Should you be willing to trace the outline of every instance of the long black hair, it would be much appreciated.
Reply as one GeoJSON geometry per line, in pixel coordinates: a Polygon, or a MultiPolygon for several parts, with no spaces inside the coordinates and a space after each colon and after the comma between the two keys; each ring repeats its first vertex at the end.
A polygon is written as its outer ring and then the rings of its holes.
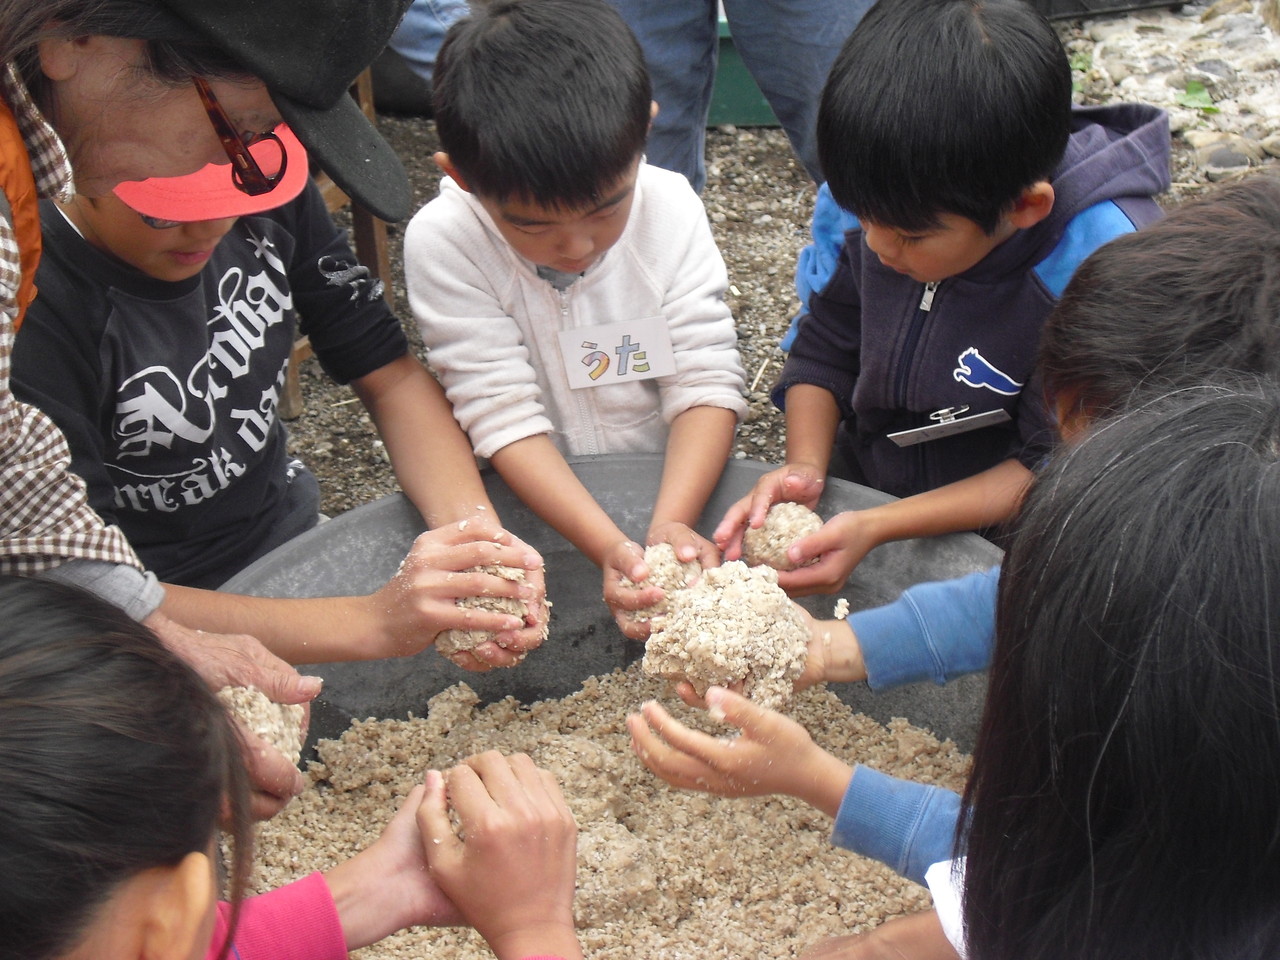
{"type": "Polygon", "coordinates": [[[965,798],[961,842],[968,855],[964,913],[971,956],[978,960],[1200,960],[1280,957],[1280,441],[1280,392],[1271,383],[1234,389],[1208,388],[1181,390],[1099,426],[1080,445],[1062,452],[1029,494],[1001,576],[990,689],[965,798]]]}
{"type": "Polygon", "coordinates": [[[150,867],[177,865],[188,853],[208,850],[225,803],[229,809],[236,854],[232,874],[232,900],[242,893],[250,851],[245,776],[236,735],[224,708],[193,670],[162,646],[155,636],[114,607],[79,590],[53,582],[0,576],[0,870],[0,960],[47,960],[73,949],[118,885],[150,867]]]}

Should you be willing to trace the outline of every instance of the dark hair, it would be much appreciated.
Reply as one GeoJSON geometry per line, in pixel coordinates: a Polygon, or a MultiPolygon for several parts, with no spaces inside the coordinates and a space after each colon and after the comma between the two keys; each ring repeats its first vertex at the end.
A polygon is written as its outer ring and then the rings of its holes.
{"type": "MultiPolygon", "coordinates": [[[[152,24],[164,15],[159,6],[135,0],[0,0],[0,63],[14,62],[37,104],[47,110],[44,93],[48,87],[39,65],[38,42],[45,38],[101,35],[146,38],[152,31],[152,24]]],[[[228,80],[248,80],[253,76],[216,45],[202,42],[147,39],[146,60],[139,66],[148,76],[167,84],[186,84],[194,76],[228,80]]]]}
{"type": "Polygon", "coordinates": [[[961,818],[967,858],[963,913],[973,960],[1269,959],[1280,955],[1280,531],[1280,393],[1272,383],[1234,389],[1192,388],[1161,398],[1096,428],[1075,448],[1066,448],[1031,489],[1001,575],[990,687],[961,818]]]}
{"type": "Polygon", "coordinates": [[[817,122],[817,143],[822,169],[839,205],[874,223],[906,230],[934,229],[942,212],[965,216],[990,235],[1022,191],[1051,175],[1066,150],[1070,125],[1072,72],[1054,28],[1022,0],[880,0],[865,16],[838,54],[822,92],[817,122]]]}
{"type": "Polygon", "coordinates": [[[0,959],[43,960],[65,954],[79,942],[96,913],[120,883],[148,868],[179,863],[187,854],[209,847],[225,800],[230,802],[235,848],[233,900],[241,894],[250,854],[245,779],[237,735],[219,701],[193,670],[162,646],[155,636],[114,607],[79,590],[53,582],[0,576],[0,841],[0,959]]]}
{"type": "Polygon", "coordinates": [[[586,207],[603,200],[603,192],[625,175],[643,149],[650,119],[651,88],[640,47],[619,14],[603,0],[495,0],[452,26],[440,50],[433,75],[435,121],[443,149],[474,193],[501,202],[514,197],[551,209],[572,210],[586,207]]]}
{"type": "Polygon", "coordinates": [[[1220,188],[1172,211],[1167,218],[1141,231],[1119,237],[1093,253],[1079,267],[1047,321],[1040,342],[1039,363],[1048,395],[1074,394],[1080,413],[1093,417],[1121,411],[1137,392],[1161,392],[1181,386],[1218,382],[1231,375],[1250,374],[1280,379],[1280,176],[1259,175],[1220,188]]]}

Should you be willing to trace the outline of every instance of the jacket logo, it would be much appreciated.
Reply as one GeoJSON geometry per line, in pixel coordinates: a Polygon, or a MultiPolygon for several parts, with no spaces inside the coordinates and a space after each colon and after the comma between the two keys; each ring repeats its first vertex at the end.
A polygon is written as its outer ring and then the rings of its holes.
{"type": "Polygon", "coordinates": [[[1017,395],[1023,385],[1016,381],[987,361],[976,348],[971,347],[962,352],[957,359],[957,366],[953,371],[954,379],[975,388],[985,388],[1002,395],[1009,396],[1017,395]]]}

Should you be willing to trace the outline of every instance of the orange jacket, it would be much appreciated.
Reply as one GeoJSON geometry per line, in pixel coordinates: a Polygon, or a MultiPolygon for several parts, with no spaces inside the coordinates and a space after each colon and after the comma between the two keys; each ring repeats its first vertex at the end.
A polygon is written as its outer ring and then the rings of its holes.
{"type": "Polygon", "coordinates": [[[17,313],[15,321],[15,332],[21,324],[26,309],[36,295],[35,276],[41,253],[41,236],[38,200],[28,152],[14,117],[7,105],[0,101],[0,191],[3,195],[2,201],[7,202],[9,217],[19,250],[21,274],[17,294],[17,313]]]}

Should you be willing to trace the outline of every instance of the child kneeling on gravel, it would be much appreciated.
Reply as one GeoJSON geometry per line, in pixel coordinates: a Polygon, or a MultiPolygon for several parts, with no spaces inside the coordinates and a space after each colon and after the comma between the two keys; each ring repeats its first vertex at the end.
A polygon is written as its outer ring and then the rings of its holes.
{"type": "Polygon", "coordinates": [[[293,664],[411,655],[429,645],[440,631],[466,627],[504,632],[502,643],[452,657],[468,669],[510,664],[537,641],[544,623],[540,556],[500,528],[468,446],[440,386],[410,351],[399,321],[381,296],[381,286],[355,258],[308,173],[308,155],[287,127],[277,131],[284,153],[255,145],[262,164],[284,164],[275,190],[254,196],[237,189],[222,163],[187,176],[123,183],[111,195],[41,202],[45,248],[38,276],[40,290],[13,349],[14,394],[46,411],[68,438],[74,471],[87,482],[89,502],[108,522],[119,525],[146,566],[165,584],[164,613],[209,631],[252,634],[293,664]],[[369,596],[286,599],[235,596],[214,589],[251,562],[319,522],[319,487],[307,467],[291,455],[277,405],[297,333],[307,333],[320,363],[360,397],[378,428],[406,494],[430,524],[390,583],[369,596]],[[527,617],[458,608],[455,599],[479,594],[528,600],[527,617]],[[492,562],[526,569],[532,582],[523,584],[467,569],[492,562]]]}
{"type": "Polygon", "coordinates": [[[646,636],[648,627],[620,615],[661,599],[657,586],[623,587],[623,578],[639,584],[649,575],[641,551],[593,499],[568,465],[565,456],[633,452],[666,453],[661,485],[647,531],[647,543],[670,542],[681,560],[719,563],[717,548],[692,530],[726,463],[737,421],[746,411],[733,319],[722,297],[728,280],[700,201],[682,176],[645,164],[642,155],[652,113],[650,85],[640,48],[623,21],[604,0],[497,0],[452,27],[439,54],[434,80],[436,122],[443,150],[435,159],[445,174],[440,194],[413,218],[404,237],[409,297],[434,369],[478,455],[488,459],[519,497],[604,571],[604,596],[628,636],[646,636]]]}
{"type": "Polygon", "coordinates": [[[835,591],[870,548],[886,541],[998,526],[1012,517],[1031,471],[1055,439],[1052,417],[1040,401],[1033,363],[1042,324],[1079,261],[1099,245],[1160,216],[1152,196],[1168,188],[1170,141],[1166,115],[1155,107],[1128,104],[1073,111],[1071,67],[1054,28],[1023,0],[880,0],[841,50],[822,94],[817,140],[831,195],[858,220],[844,236],[834,274],[812,295],[773,395],[787,415],[787,464],[761,478],[753,492],[731,508],[715,532],[716,541],[734,560],[745,526],[759,527],[770,504],[782,499],[815,505],[828,473],[906,498],[871,509],[841,513],[791,548],[795,569],[779,579],[790,592],[835,591]]]}

